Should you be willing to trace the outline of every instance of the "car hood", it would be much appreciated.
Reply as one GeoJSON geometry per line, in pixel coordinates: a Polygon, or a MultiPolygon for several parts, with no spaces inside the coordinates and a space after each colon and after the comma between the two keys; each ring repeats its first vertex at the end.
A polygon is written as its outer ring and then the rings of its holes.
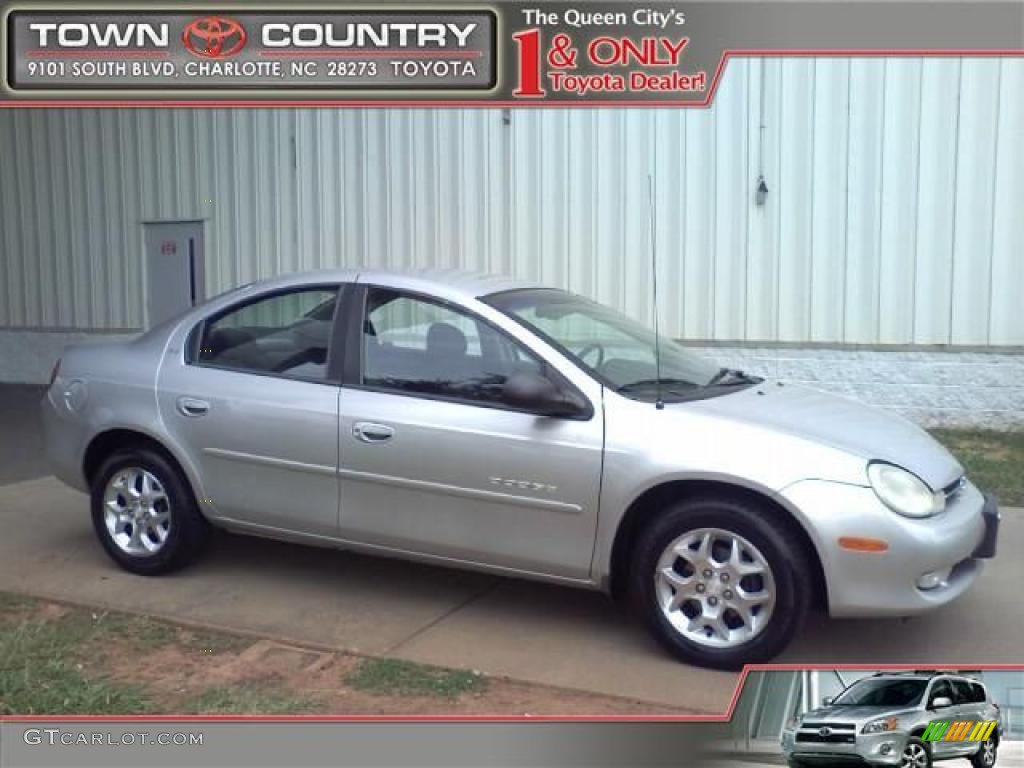
{"type": "Polygon", "coordinates": [[[916,474],[934,490],[942,489],[957,480],[963,473],[963,468],[947,450],[920,427],[897,415],[853,400],[804,387],[767,381],[731,394],[670,406],[697,409],[710,415],[763,427],[827,445],[870,460],[880,460],[900,466],[916,474]]]}
{"type": "Polygon", "coordinates": [[[880,718],[905,715],[913,711],[911,708],[898,708],[878,706],[833,706],[826,708],[811,710],[803,715],[801,723],[861,723],[880,718]]]}

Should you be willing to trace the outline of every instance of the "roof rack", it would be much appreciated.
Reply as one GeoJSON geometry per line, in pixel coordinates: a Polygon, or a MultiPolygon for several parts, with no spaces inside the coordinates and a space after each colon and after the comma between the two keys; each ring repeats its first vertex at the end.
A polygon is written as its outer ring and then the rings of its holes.
{"type": "Polygon", "coordinates": [[[964,671],[954,670],[938,670],[934,669],[914,670],[909,669],[907,670],[886,670],[873,672],[872,677],[909,675],[927,677],[931,678],[940,675],[945,675],[962,677],[977,680],[980,674],[980,670],[968,670],[964,671]]]}

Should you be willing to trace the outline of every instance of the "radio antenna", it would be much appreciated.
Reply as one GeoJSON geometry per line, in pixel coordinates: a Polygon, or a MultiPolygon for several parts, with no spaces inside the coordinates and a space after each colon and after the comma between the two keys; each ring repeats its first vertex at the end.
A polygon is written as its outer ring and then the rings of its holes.
{"type": "Polygon", "coordinates": [[[652,270],[652,283],[655,341],[655,358],[656,409],[664,409],[664,402],[662,392],[659,313],[658,306],[658,292],[657,281],[658,271],[656,242],[657,238],[657,224],[653,175],[648,174],[649,234],[652,270]]]}

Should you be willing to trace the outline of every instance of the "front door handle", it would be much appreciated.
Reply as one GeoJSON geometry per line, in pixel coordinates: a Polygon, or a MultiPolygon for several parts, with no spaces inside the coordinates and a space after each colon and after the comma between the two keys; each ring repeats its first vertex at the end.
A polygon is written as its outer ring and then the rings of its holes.
{"type": "Polygon", "coordinates": [[[369,422],[356,422],[351,429],[354,437],[359,440],[366,443],[381,443],[390,440],[394,435],[395,431],[392,427],[381,424],[369,422]]]}
{"type": "Polygon", "coordinates": [[[204,415],[209,411],[210,405],[207,401],[189,397],[180,397],[177,401],[177,407],[179,412],[186,417],[198,417],[204,415]]]}

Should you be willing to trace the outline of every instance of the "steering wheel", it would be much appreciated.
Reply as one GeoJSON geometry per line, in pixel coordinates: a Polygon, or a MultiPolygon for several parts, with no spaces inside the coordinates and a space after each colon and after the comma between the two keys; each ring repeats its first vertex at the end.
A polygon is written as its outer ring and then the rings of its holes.
{"type": "Polygon", "coordinates": [[[599,368],[605,362],[605,352],[604,348],[600,343],[594,342],[585,345],[574,354],[581,360],[590,354],[596,351],[598,354],[598,358],[596,364],[592,367],[599,368]]]}

